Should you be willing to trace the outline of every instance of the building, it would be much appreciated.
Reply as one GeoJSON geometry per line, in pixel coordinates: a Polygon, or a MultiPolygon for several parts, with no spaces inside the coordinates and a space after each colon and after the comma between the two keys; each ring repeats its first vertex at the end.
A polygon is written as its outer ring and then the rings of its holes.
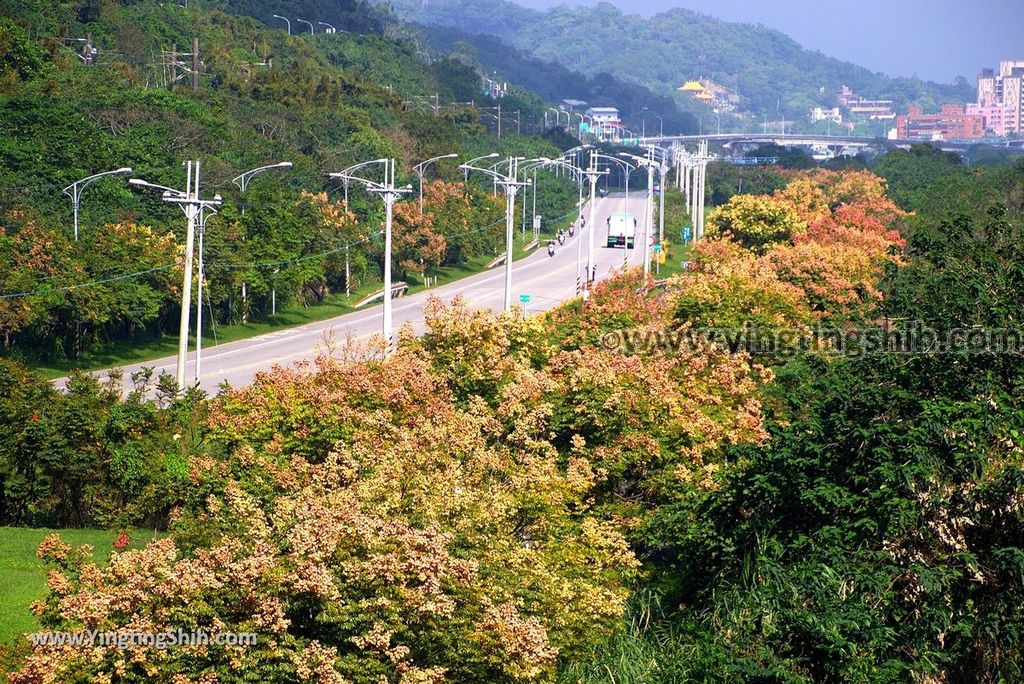
{"type": "Polygon", "coordinates": [[[595,125],[606,124],[618,124],[620,120],[619,117],[619,109],[612,107],[592,107],[586,110],[585,114],[592,119],[595,125]]]}
{"type": "Polygon", "coordinates": [[[923,114],[918,106],[912,104],[907,115],[896,117],[897,138],[907,140],[969,140],[984,137],[984,125],[983,116],[976,114],[968,114],[965,107],[960,105],[944,105],[939,114],[923,114]]]}
{"type": "Polygon", "coordinates": [[[971,111],[984,117],[986,129],[996,135],[1018,134],[1024,132],[1024,61],[1001,61],[998,72],[992,69],[984,69],[978,78],[978,95],[977,104],[971,107],[971,111]]]}
{"type": "Polygon", "coordinates": [[[840,107],[847,109],[850,117],[857,119],[890,120],[895,119],[896,115],[893,106],[893,101],[880,99],[872,100],[860,96],[844,84],[837,98],[840,107]]]}
{"type": "Polygon", "coordinates": [[[830,120],[838,124],[843,122],[841,111],[839,107],[829,109],[825,109],[821,107],[816,107],[811,109],[810,116],[811,123],[815,123],[821,121],[830,120]]]}
{"type": "Polygon", "coordinates": [[[573,112],[587,107],[588,103],[584,101],[573,99],[562,99],[559,103],[559,108],[563,111],[573,112]]]}
{"type": "Polygon", "coordinates": [[[987,92],[980,104],[971,104],[967,106],[967,113],[982,116],[986,132],[998,136],[1005,136],[1021,131],[1021,122],[1020,118],[1022,114],[1020,108],[1009,104],[998,102],[994,93],[987,92]]]}
{"type": "Polygon", "coordinates": [[[730,111],[734,110],[739,101],[738,94],[719,84],[709,79],[703,79],[687,81],[676,90],[687,94],[697,100],[713,106],[722,111],[730,111]]]}

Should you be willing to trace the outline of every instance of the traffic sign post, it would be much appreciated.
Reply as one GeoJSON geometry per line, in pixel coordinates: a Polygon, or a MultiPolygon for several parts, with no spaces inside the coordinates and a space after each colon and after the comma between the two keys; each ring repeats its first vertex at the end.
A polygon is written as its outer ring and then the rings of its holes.
{"type": "Polygon", "coordinates": [[[519,298],[523,308],[524,318],[527,314],[527,306],[531,300],[531,296],[528,294],[521,294],[519,298]]]}
{"type": "Polygon", "coordinates": [[[653,244],[653,250],[655,257],[655,266],[656,274],[660,274],[660,264],[662,260],[662,243],[658,242],[653,244]]]}

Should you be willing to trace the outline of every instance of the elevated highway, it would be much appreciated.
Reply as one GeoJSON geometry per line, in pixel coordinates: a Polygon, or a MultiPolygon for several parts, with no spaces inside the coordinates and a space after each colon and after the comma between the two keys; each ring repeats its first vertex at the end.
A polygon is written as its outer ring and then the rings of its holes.
{"type": "Polygon", "coordinates": [[[973,146],[982,145],[998,149],[1010,149],[1024,151],[1024,140],[995,141],[991,140],[947,141],[928,141],[842,135],[755,133],[725,133],[721,134],[660,136],[649,136],[640,139],[640,144],[668,146],[674,143],[695,144],[703,139],[728,147],[774,143],[781,146],[798,147],[812,147],[821,146],[833,149],[847,147],[882,150],[897,148],[907,149],[914,145],[927,141],[945,151],[962,152],[973,146]]]}

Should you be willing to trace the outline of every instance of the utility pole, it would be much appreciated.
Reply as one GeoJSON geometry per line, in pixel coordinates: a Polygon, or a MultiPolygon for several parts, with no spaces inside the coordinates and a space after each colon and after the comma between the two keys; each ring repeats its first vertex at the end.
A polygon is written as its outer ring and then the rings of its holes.
{"type": "Polygon", "coordinates": [[[590,184],[590,211],[588,240],[587,277],[588,289],[590,284],[596,277],[596,265],[594,259],[594,234],[596,227],[596,186],[601,177],[608,174],[608,170],[598,171],[598,153],[597,149],[592,149],[590,155],[590,162],[589,167],[584,173],[590,184]]]}
{"type": "Polygon", "coordinates": [[[640,166],[646,167],[648,175],[648,185],[647,208],[645,220],[645,233],[643,240],[644,278],[650,274],[650,251],[653,233],[653,212],[654,206],[653,202],[654,176],[655,169],[663,165],[654,159],[654,148],[648,148],[647,156],[643,157],[627,153],[620,153],[620,156],[631,158],[640,166]]]}
{"type": "Polygon", "coordinates": [[[130,179],[129,183],[134,186],[158,189],[163,191],[163,201],[170,204],[176,204],[181,207],[187,218],[186,248],[182,290],[182,296],[176,380],[178,389],[182,391],[185,387],[186,363],[190,319],[191,291],[196,224],[201,210],[222,206],[222,198],[216,194],[212,200],[201,200],[200,195],[200,175],[201,163],[197,161],[188,161],[187,167],[186,191],[182,191],[150,183],[140,179],[130,179]]]}
{"type": "Polygon", "coordinates": [[[512,299],[512,279],[515,201],[515,197],[519,188],[531,185],[531,180],[518,181],[519,162],[524,159],[520,157],[508,157],[508,174],[502,174],[492,169],[481,168],[473,166],[469,163],[461,165],[460,168],[466,172],[479,171],[491,176],[496,185],[502,186],[506,195],[506,235],[504,311],[510,311],[512,299]]]}
{"type": "Polygon", "coordinates": [[[356,181],[364,185],[369,192],[379,195],[384,203],[386,212],[385,225],[385,257],[383,273],[384,284],[383,297],[383,321],[382,326],[385,345],[385,354],[390,355],[394,350],[392,315],[393,304],[392,265],[392,230],[394,205],[402,196],[414,192],[411,185],[397,187],[396,182],[397,161],[385,158],[354,165],[338,173],[331,173],[330,177],[350,181],[356,181]],[[373,165],[383,165],[384,182],[374,181],[355,175],[358,170],[373,165]]]}
{"type": "Polygon", "coordinates": [[[663,163],[659,166],[660,190],[659,229],[659,243],[664,242],[665,203],[665,199],[667,184],[667,180],[666,175],[669,168],[667,164],[663,163]]]}
{"type": "Polygon", "coordinates": [[[200,57],[199,38],[194,36],[192,43],[192,88],[193,92],[199,92],[199,79],[200,57]]]}
{"type": "Polygon", "coordinates": [[[199,234],[199,245],[197,291],[196,336],[196,357],[194,375],[194,383],[197,388],[201,383],[201,375],[202,337],[203,325],[203,288],[205,275],[204,254],[204,241],[206,224],[210,216],[218,213],[214,208],[205,209],[201,207],[198,220],[199,234]]]}
{"type": "Polygon", "coordinates": [[[173,42],[170,55],[170,84],[169,89],[173,91],[175,85],[178,77],[178,63],[177,44],[173,42]]]}
{"type": "Polygon", "coordinates": [[[695,240],[703,238],[704,232],[706,177],[706,170],[708,162],[712,159],[708,151],[708,140],[703,140],[699,142],[698,152],[694,160],[694,171],[695,179],[693,192],[694,208],[693,213],[694,235],[695,240]]]}

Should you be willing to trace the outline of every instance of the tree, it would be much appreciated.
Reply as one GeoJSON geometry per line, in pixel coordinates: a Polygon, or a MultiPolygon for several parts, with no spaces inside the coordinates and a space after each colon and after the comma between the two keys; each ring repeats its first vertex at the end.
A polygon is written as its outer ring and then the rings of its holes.
{"type": "Polygon", "coordinates": [[[792,239],[795,235],[806,231],[806,225],[790,203],[768,196],[736,195],[725,204],[714,208],[708,215],[706,232],[710,236],[728,233],[743,246],[756,252],[762,252],[771,244],[792,239]]]}

